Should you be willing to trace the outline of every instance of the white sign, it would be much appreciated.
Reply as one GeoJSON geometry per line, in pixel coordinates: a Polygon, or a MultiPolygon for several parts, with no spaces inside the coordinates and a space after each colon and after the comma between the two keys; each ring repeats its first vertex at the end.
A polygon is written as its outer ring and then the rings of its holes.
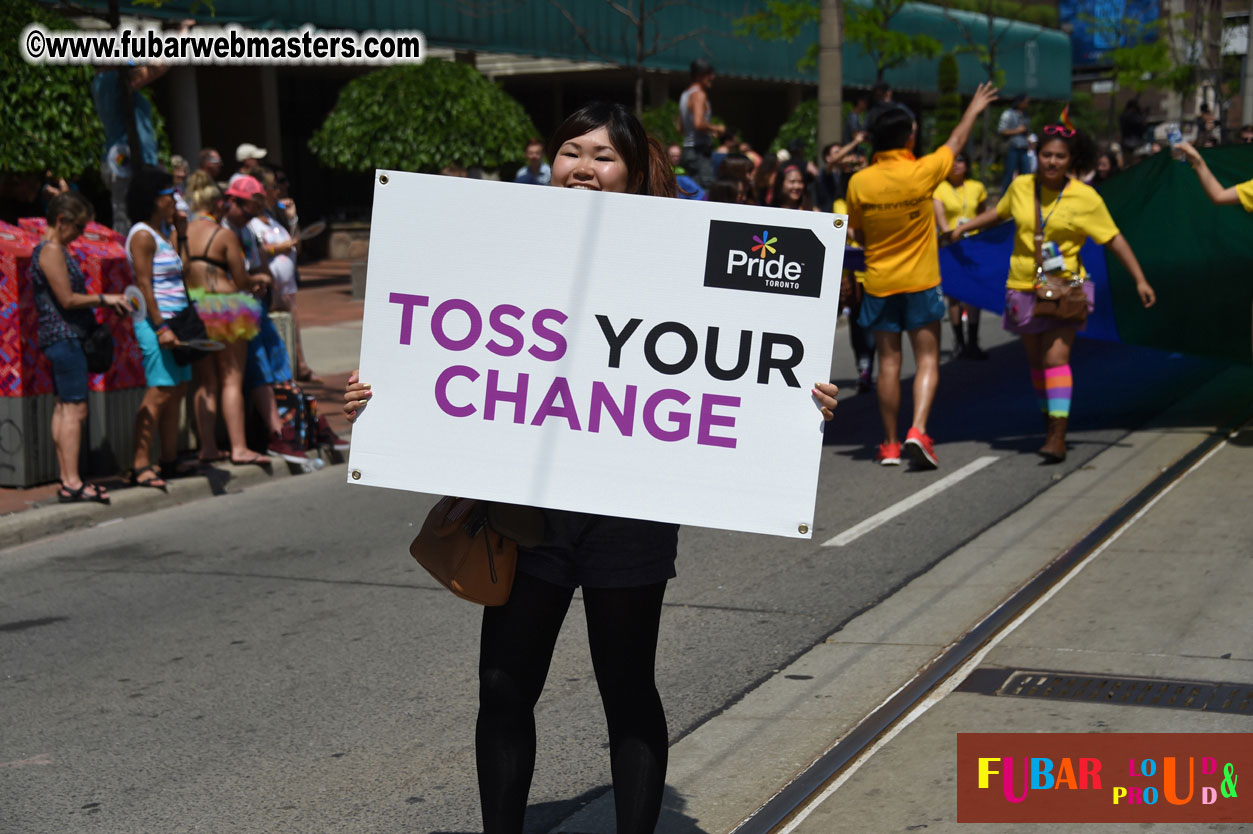
{"type": "Polygon", "coordinates": [[[376,175],[360,363],[362,380],[372,385],[373,397],[355,422],[348,483],[497,500],[542,507],[808,538],[812,527],[823,423],[810,389],[828,378],[839,297],[846,220],[839,215],[480,181],[385,171],[376,175]]]}

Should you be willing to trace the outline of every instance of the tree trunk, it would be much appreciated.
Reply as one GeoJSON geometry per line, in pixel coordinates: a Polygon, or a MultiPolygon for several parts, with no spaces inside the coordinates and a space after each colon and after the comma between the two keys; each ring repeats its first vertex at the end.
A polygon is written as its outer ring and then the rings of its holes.
{"type": "Polygon", "coordinates": [[[843,136],[842,101],[842,0],[821,0],[819,28],[818,85],[818,116],[817,139],[819,151],[829,143],[850,141],[851,137],[843,136]]]}

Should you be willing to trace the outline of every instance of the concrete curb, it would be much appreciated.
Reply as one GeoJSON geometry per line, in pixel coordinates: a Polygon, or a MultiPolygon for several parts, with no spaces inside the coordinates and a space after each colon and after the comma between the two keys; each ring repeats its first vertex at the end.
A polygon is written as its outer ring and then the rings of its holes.
{"type": "MultiPolygon", "coordinates": [[[[0,516],[0,541],[6,547],[29,542],[60,533],[81,529],[225,494],[237,493],[251,486],[267,483],[301,473],[300,467],[274,456],[269,467],[223,463],[203,467],[203,474],[169,481],[168,494],[152,488],[127,487],[110,491],[111,503],[107,505],[91,502],[60,504],[53,498],[29,509],[0,516]]],[[[322,449],[317,456],[327,465],[344,463],[347,457],[322,449]]]]}

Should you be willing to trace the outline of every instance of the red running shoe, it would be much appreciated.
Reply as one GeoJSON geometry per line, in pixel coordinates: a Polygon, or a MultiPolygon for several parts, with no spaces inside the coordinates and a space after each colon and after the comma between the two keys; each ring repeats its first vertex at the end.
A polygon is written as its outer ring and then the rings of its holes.
{"type": "Polygon", "coordinates": [[[879,446],[875,461],[877,464],[885,466],[897,466],[901,464],[901,444],[897,443],[884,443],[879,446]]]}
{"type": "Polygon", "coordinates": [[[921,469],[938,469],[938,459],[935,453],[932,439],[926,434],[915,428],[911,428],[908,433],[903,445],[905,451],[910,457],[916,466],[921,469]]]}
{"type": "Polygon", "coordinates": [[[294,434],[290,427],[284,427],[283,433],[272,434],[267,446],[267,454],[279,456],[289,463],[302,464],[307,463],[309,459],[306,451],[296,444],[294,434]]]}

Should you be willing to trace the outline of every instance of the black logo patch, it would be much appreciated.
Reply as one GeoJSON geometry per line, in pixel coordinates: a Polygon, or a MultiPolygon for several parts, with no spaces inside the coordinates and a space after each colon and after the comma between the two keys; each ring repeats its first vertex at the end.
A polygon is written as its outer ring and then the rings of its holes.
{"type": "Polygon", "coordinates": [[[811,230],[776,226],[760,226],[734,222],[711,220],[707,252],[704,286],[820,298],[826,247],[811,230]]]}

